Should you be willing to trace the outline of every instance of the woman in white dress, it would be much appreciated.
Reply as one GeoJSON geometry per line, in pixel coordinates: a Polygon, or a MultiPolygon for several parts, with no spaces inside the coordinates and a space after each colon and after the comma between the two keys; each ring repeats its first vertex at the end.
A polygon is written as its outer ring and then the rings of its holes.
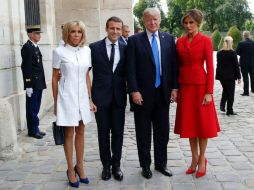
{"type": "Polygon", "coordinates": [[[64,24],[63,31],[62,30],[64,45],[60,46],[53,51],[53,68],[52,83],[54,102],[54,112],[56,115],[57,121],[56,119],[57,125],[65,127],[65,140],[64,149],[68,167],[67,172],[67,176],[69,181],[69,185],[73,187],[79,187],[79,182],[84,183],[89,183],[88,179],[85,175],[83,166],[84,150],[84,128],[87,123],[91,121],[91,115],[90,111],[96,112],[96,107],[91,100],[91,83],[89,73],[89,67],[91,67],[91,56],[90,47],[84,46],[86,37],[85,32],[85,26],[83,22],[79,21],[71,21],[64,24]],[[73,154],[73,145],[74,131],[75,133],[75,141],[74,141],[76,153],[76,163],[75,168],[72,160],[73,154]],[[76,177],[76,173],[79,177],[79,181],[76,177]],[[60,81],[59,78],[59,73],[61,73],[60,81]]]}

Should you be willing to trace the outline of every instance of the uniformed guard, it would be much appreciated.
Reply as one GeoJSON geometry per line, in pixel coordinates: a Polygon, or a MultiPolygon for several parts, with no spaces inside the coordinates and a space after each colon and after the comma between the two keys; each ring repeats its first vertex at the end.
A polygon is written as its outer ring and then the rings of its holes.
{"type": "Polygon", "coordinates": [[[21,50],[22,62],[21,69],[22,69],[24,84],[24,88],[26,91],[26,115],[28,132],[28,136],[40,139],[47,134],[39,130],[39,120],[38,115],[40,108],[42,95],[42,91],[46,88],[46,84],[42,60],[42,55],[39,48],[37,44],[41,37],[41,32],[40,27],[34,26],[32,27],[27,27],[27,32],[29,39],[23,46],[21,50]]]}

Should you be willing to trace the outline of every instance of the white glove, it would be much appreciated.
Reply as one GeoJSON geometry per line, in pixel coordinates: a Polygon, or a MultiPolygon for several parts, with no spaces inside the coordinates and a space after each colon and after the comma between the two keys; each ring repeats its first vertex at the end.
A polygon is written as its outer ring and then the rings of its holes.
{"type": "Polygon", "coordinates": [[[33,93],[33,89],[31,88],[26,88],[26,93],[29,98],[31,97],[33,93]]]}

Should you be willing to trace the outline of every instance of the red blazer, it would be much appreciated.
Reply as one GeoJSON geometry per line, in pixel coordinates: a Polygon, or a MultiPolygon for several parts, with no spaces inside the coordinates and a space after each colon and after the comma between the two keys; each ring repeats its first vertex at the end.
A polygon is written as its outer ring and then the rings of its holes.
{"type": "Polygon", "coordinates": [[[178,39],[176,44],[177,48],[178,55],[179,73],[179,84],[206,84],[206,89],[207,93],[213,93],[214,79],[213,53],[212,43],[210,38],[200,33],[198,33],[189,44],[188,40],[188,36],[184,36],[178,39]],[[206,65],[206,70],[204,69],[206,65]]]}

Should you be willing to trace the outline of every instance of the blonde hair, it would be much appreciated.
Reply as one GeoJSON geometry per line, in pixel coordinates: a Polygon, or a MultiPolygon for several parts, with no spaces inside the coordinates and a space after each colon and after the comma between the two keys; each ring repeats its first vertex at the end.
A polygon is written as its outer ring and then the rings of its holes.
{"type": "Polygon", "coordinates": [[[224,38],[224,42],[223,45],[222,50],[233,50],[233,38],[231,36],[227,36],[224,38]]]}
{"type": "Polygon", "coordinates": [[[161,15],[160,11],[157,7],[153,7],[151,8],[149,7],[145,9],[143,13],[143,19],[144,19],[146,15],[158,15],[160,20],[161,20],[161,15]]]}
{"type": "Polygon", "coordinates": [[[78,46],[81,47],[83,47],[85,45],[86,41],[86,36],[85,25],[82,21],[78,20],[74,20],[76,21],[71,21],[64,23],[63,29],[62,32],[62,38],[65,43],[66,44],[70,44],[70,40],[69,38],[71,31],[74,26],[79,26],[81,30],[82,34],[82,36],[80,42],[78,46]]]}

